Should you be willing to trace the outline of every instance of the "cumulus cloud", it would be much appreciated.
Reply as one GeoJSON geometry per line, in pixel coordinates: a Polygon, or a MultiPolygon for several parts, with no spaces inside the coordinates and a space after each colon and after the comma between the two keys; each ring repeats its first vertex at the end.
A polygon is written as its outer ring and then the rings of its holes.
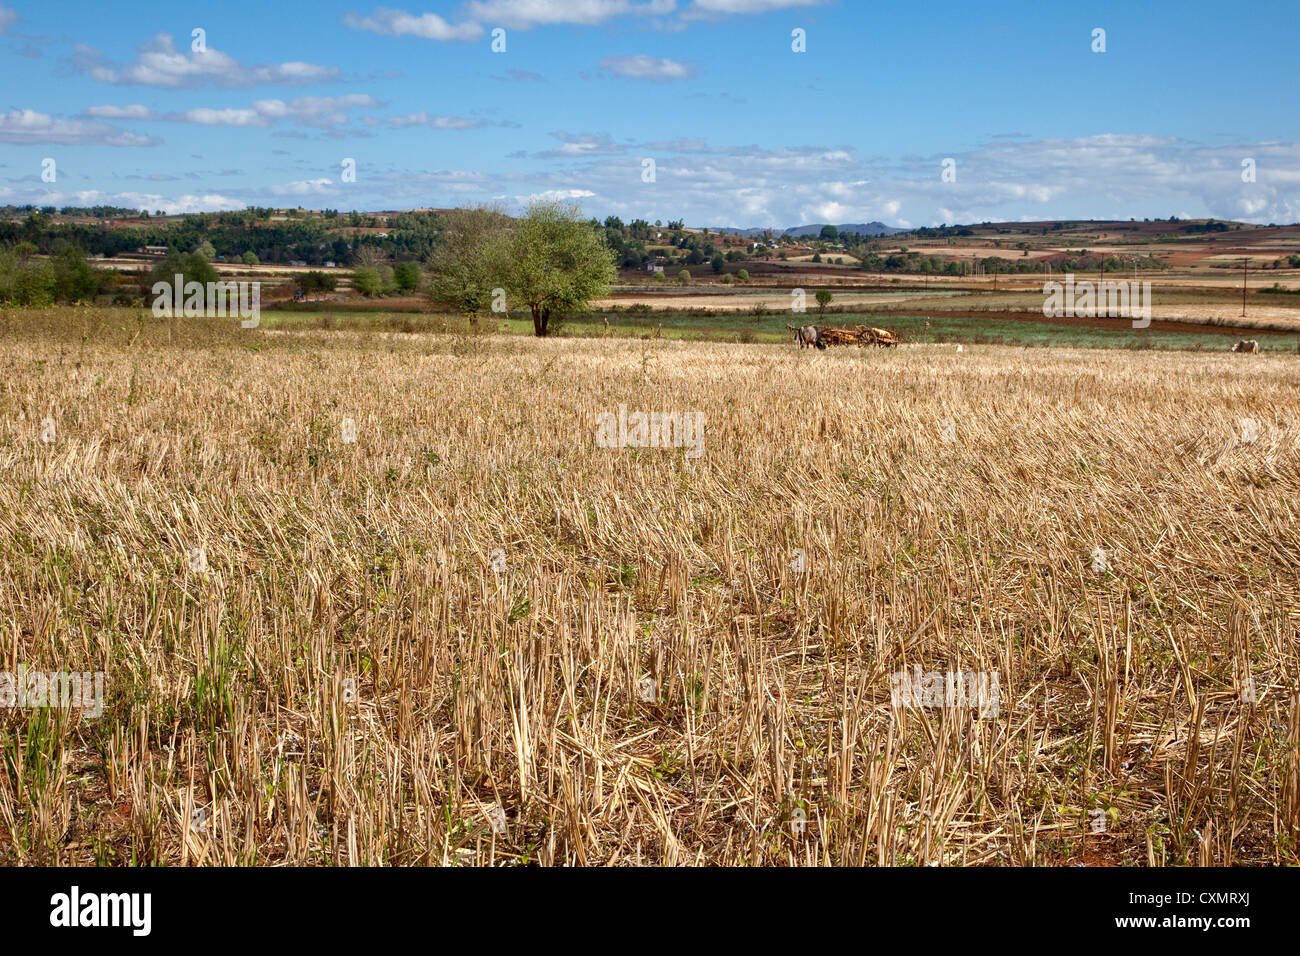
{"type": "Polygon", "coordinates": [[[694,69],[684,62],[663,58],[657,58],[646,55],[611,55],[602,58],[599,62],[600,68],[609,73],[628,78],[661,81],[688,79],[694,75],[694,69]]]}
{"type": "MultiPolygon", "coordinates": [[[[681,22],[665,23],[668,16],[679,11],[677,0],[470,0],[463,7],[465,21],[454,24],[435,13],[412,13],[402,9],[382,7],[367,16],[348,12],[343,21],[351,27],[389,35],[410,35],[439,41],[474,40],[484,32],[484,24],[522,30],[557,25],[597,26],[621,17],[650,19],[663,28],[681,27],[681,22]]],[[[684,20],[737,14],[763,13],[780,9],[818,5],[829,0],[695,0],[681,16],[684,20]]]]}
{"type": "Polygon", "coordinates": [[[366,94],[349,94],[337,97],[302,97],[287,101],[276,99],[257,100],[248,107],[232,107],[222,108],[198,107],[157,117],[174,122],[186,122],[200,125],[265,128],[281,121],[290,121],[297,125],[327,130],[332,130],[347,123],[352,109],[374,109],[383,106],[382,102],[366,94]]]}
{"type": "Polygon", "coordinates": [[[422,126],[438,129],[462,130],[475,128],[485,125],[481,120],[475,118],[445,115],[437,115],[429,114],[426,110],[397,117],[391,117],[388,121],[391,126],[398,128],[422,126]]]}
{"type": "Polygon", "coordinates": [[[457,25],[453,25],[435,13],[413,14],[395,8],[378,8],[369,16],[361,16],[349,12],[344,18],[344,23],[354,29],[365,30],[392,36],[411,36],[440,41],[463,40],[473,40],[484,32],[480,24],[468,21],[457,25]]]}
{"type": "Polygon", "coordinates": [[[160,210],[169,215],[192,213],[242,210],[248,206],[244,201],[217,193],[191,194],[174,197],[165,197],[159,194],[132,192],[111,192],[99,190],[66,191],[50,190],[42,192],[20,194],[14,190],[0,188],[0,200],[44,205],[85,207],[103,205],[152,211],[160,210]]]}
{"type": "MultiPolygon", "coordinates": [[[[330,172],[313,159],[282,178],[301,177],[298,181],[235,190],[240,199],[254,205],[273,205],[289,196],[305,205],[334,205],[344,193],[355,208],[406,208],[492,201],[575,200],[593,215],[653,219],[681,217],[694,226],[787,226],[815,222],[883,222],[897,227],[1010,220],[1195,216],[1287,223],[1300,220],[1300,143],[1272,142],[1209,146],[1169,137],[1107,134],[1012,141],[997,136],[964,152],[954,152],[956,182],[941,180],[943,155],[864,156],[850,146],[831,143],[773,148],[692,138],[640,141],[599,132],[556,131],[544,151],[515,154],[503,172],[478,169],[427,171],[368,164],[365,176],[346,188],[314,171],[330,172]],[[656,159],[656,185],[642,184],[642,158],[656,159]],[[1256,182],[1243,183],[1241,162],[1255,160],[1256,182]]],[[[79,120],[59,120],[29,111],[0,115],[0,142],[38,142],[37,136],[67,135],[67,141],[89,141],[91,131],[104,138],[108,120],[139,112],[133,105],[114,107],[79,120]]],[[[362,105],[346,98],[304,98],[300,101],[263,100],[201,116],[211,124],[283,124],[362,105]]],[[[380,120],[387,127],[469,129],[485,120],[421,112],[380,120]]],[[[204,200],[187,195],[166,206],[161,198],[147,200],[148,208],[176,208],[204,200]]],[[[44,204],[91,204],[43,200],[35,183],[30,194],[11,201],[44,204]]],[[[275,135],[304,135],[289,128],[275,135]]]]}
{"type": "Polygon", "coordinates": [[[0,142],[20,144],[101,145],[121,147],[153,146],[160,140],[125,131],[104,123],[92,120],[59,118],[29,109],[14,109],[5,114],[0,114],[0,142]]]}
{"type": "Polygon", "coordinates": [[[527,29],[534,26],[559,24],[598,25],[616,16],[653,16],[671,13],[676,7],[676,0],[650,0],[638,3],[631,0],[566,0],[560,3],[549,0],[473,0],[466,6],[469,14],[482,20],[514,28],[527,29]]]}
{"type": "Polygon", "coordinates": [[[298,181],[270,186],[268,191],[275,196],[289,196],[298,197],[332,195],[335,191],[335,185],[332,180],[323,177],[309,180],[298,181]]]}
{"type": "Polygon", "coordinates": [[[782,9],[817,6],[828,2],[828,0],[693,0],[691,7],[687,12],[687,16],[706,15],[759,14],[782,9]]]}
{"type": "Polygon", "coordinates": [[[627,151],[627,147],[617,143],[606,133],[582,134],[574,134],[562,131],[558,131],[550,134],[560,141],[560,146],[536,154],[536,157],[544,159],[565,158],[571,159],[585,157],[621,155],[627,151]]]}
{"type": "Polygon", "coordinates": [[[299,61],[262,65],[244,65],[234,58],[211,47],[204,51],[178,51],[171,35],[158,34],[140,48],[136,60],[120,65],[107,60],[99,51],[83,44],[78,45],[72,61],[75,68],[87,73],[98,82],[121,85],[144,85],[165,88],[191,88],[204,86],[243,87],[258,85],[301,85],[332,80],[338,76],[338,69],[299,61]]]}
{"type": "Polygon", "coordinates": [[[5,34],[10,26],[19,21],[18,15],[15,10],[0,6],[0,35],[5,34]]]}
{"type": "Polygon", "coordinates": [[[570,201],[585,198],[593,197],[597,194],[589,190],[579,189],[554,189],[523,196],[516,196],[515,199],[521,203],[570,201]]]}
{"type": "Polygon", "coordinates": [[[106,119],[134,119],[139,120],[156,118],[152,110],[142,105],[137,104],[125,106],[103,105],[90,107],[83,111],[83,115],[88,117],[106,119]]]}
{"type": "Polygon", "coordinates": [[[765,149],[755,146],[708,145],[696,139],[654,143],[618,142],[603,134],[556,133],[560,147],[530,157],[570,160],[529,177],[539,191],[577,188],[594,193],[590,206],[604,214],[654,219],[671,212],[692,223],[722,226],[783,226],[820,221],[853,222],[878,220],[894,226],[1049,218],[1137,218],[1187,214],[1287,224],[1300,218],[1300,145],[1279,143],[1210,148],[1169,137],[1102,135],[1008,143],[1002,140],[956,155],[957,182],[942,182],[942,155],[863,159],[852,148],[816,146],[765,149]],[[641,156],[656,158],[658,190],[628,188],[639,181],[641,156]],[[1256,159],[1257,182],[1241,183],[1241,159],[1256,159]],[[670,191],[672,210],[664,210],[664,191],[670,191]]]}

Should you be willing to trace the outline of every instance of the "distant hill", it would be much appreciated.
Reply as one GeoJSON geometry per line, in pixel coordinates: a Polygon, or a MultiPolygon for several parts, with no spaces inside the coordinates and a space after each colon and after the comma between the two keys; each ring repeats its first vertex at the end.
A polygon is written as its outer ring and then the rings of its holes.
{"type": "MultiPolygon", "coordinates": [[[[873,236],[886,236],[909,231],[901,228],[890,227],[878,221],[867,223],[860,223],[836,224],[835,228],[841,233],[854,233],[873,236]]],[[[788,228],[784,234],[797,237],[817,236],[826,224],[818,223],[788,228]]]]}
{"type": "Polygon", "coordinates": [[[710,231],[721,234],[728,234],[752,238],[756,237],[760,237],[767,232],[779,233],[779,230],[772,228],[752,228],[744,229],[732,227],[710,227],[710,231]]]}
{"type": "MultiPolygon", "coordinates": [[[[752,228],[744,229],[728,227],[714,228],[713,232],[737,235],[751,238],[760,236],[769,231],[793,237],[817,236],[825,224],[818,223],[787,228],[783,231],[778,229],[752,228]]],[[[873,236],[886,236],[909,231],[904,229],[889,226],[877,221],[867,223],[835,225],[838,231],[873,236]]]]}

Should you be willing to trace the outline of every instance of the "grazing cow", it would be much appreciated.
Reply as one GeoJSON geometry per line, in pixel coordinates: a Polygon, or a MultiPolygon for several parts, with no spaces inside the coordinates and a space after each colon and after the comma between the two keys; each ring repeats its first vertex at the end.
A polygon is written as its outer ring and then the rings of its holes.
{"type": "Polygon", "coordinates": [[[796,327],[787,324],[786,329],[794,333],[794,340],[802,349],[808,346],[814,346],[821,351],[828,347],[820,336],[818,326],[814,325],[796,327]]]}
{"type": "Polygon", "coordinates": [[[1256,353],[1260,352],[1260,346],[1258,340],[1241,340],[1232,347],[1232,352],[1249,353],[1256,353]]]}

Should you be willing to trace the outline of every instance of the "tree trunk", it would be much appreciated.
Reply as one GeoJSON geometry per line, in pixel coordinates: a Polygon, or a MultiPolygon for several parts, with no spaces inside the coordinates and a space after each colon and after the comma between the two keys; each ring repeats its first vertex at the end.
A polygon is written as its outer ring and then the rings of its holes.
{"type": "Polygon", "coordinates": [[[535,336],[540,337],[545,336],[545,322],[540,309],[537,305],[531,305],[531,310],[535,336]]]}

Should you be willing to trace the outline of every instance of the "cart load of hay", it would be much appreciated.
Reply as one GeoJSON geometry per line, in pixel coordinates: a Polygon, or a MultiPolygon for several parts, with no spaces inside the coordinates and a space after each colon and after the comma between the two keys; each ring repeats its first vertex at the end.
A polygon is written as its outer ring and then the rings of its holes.
{"type": "Polygon", "coordinates": [[[819,333],[820,339],[830,346],[847,345],[874,345],[884,347],[898,346],[899,342],[898,334],[888,329],[856,325],[848,328],[829,326],[823,327],[819,333]]]}

